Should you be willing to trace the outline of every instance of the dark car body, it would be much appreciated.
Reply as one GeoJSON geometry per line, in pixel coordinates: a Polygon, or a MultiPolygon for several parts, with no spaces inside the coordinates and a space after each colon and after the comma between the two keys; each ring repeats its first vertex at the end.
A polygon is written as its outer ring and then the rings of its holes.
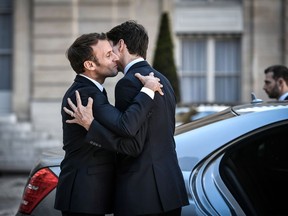
{"type": "MultiPolygon", "coordinates": [[[[284,198],[288,191],[288,144],[287,140],[288,126],[288,102],[261,102],[229,107],[222,111],[177,127],[175,133],[176,147],[179,163],[184,177],[190,205],[183,208],[181,216],[203,215],[287,215],[288,207],[284,198]]],[[[62,150],[57,150],[58,153],[46,154],[42,161],[31,172],[30,178],[25,189],[22,203],[28,204],[33,201],[26,193],[39,186],[29,183],[35,174],[44,168],[51,171],[51,175],[58,176],[60,171],[59,164],[63,156],[62,150]]],[[[55,192],[53,187],[31,210],[30,214],[35,215],[56,216],[61,214],[53,208],[55,192]]],[[[17,216],[30,215],[20,207],[17,216]]],[[[45,176],[42,180],[45,185],[45,176]]]]}

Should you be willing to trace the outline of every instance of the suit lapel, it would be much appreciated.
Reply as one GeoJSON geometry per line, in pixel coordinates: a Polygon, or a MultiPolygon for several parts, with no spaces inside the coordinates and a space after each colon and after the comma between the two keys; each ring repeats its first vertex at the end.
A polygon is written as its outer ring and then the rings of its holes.
{"type": "Polygon", "coordinates": [[[107,99],[108,99],[106,90],[105,89],[104,87],[102,92],[93,82],[92,82],[88,79],[80,75],[77,75],[74,80],[75,83],[79,86],[79,85],[83,85],[88,86],[86,85],[93,87],[95,87],[99,92],[104,94],[107,99]]]}

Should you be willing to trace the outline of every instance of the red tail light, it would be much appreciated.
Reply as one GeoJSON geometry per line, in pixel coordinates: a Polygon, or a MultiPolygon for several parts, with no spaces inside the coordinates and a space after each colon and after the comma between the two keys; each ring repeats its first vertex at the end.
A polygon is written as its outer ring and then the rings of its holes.
{"type": "Polygon", "coordinates": [[[33,210],[47,194],[49,194],[57,185],[58,181],[58,177],[48,168],[43,168],[45,169],[41,169],[34,174],[29,181],[27,185],[23,194],[22,201],[20,206],[19,211],[26,214],[30,214],[33,210]]]}

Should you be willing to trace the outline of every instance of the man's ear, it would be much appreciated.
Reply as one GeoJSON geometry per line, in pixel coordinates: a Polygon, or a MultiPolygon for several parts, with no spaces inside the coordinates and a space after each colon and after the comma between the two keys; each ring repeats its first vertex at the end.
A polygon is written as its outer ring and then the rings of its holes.
{"type": "Polygon", "coordinates": [[[87,61],[84,62],[84,67],[88,70],[94,70],[95,68],[95,63],[92,61],[87,60],[87,61]]]}
{"type": "Polygon", "coordinates": [[[281,78],[278,78],[277,82],[278,82],[281,87],[284,83],[284,82],[283,78],[279,77],[281,78]]]}
{"type": "Polygon", "coordinates": [[[123,39],[120,39],[118,43],[119,45],[119,49],[118,47],[119,51],[122,51],[126,46],[126,45],[123,39]]]}

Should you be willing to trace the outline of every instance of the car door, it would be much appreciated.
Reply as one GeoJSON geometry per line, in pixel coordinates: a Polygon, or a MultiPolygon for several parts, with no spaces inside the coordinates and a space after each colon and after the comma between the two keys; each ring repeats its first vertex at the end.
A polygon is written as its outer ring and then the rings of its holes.
{"type": "Polygon", "coordinates": [[[288,192],[288,146],[287,140],[288,122],[283,121],[274,124],[270,124],[266,126],[250,132],[237,139],[233,140],[214,152],[197,165],[191,174],[189,184],[191,191],[193,203],[197,208],[197,215],[270,215],[274,214],[279,215],[285,215],[288,211],[288,206],[283,198],[288,192]]]}
{"type": "Polygon", "coordinates": [[[288,210],[287,202],[282,199],[288,192],[288,145],[287,140],[288,122],[280,122],[260,129],[251,133],[244,138],[227,149],[222,158],[219,168],[221,177],[225,185],[246,214],[247,215],[283,215],[287,214],[288,210]]]}

